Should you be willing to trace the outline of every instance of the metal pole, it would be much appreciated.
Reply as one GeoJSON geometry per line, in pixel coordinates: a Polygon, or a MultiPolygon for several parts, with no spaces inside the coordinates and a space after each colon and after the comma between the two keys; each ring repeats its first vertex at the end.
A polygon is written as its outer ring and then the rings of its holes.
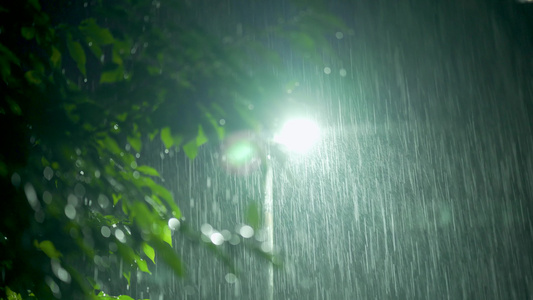
{"type": "MultiPolygon", "coordinates": [[[[273,252],[274,241],[273,214],[273,172],[271,164],[268,160],[266,164],[265,185],[264,214],[265,222],[265,227],[267,234],[267,239],[266,241],[269,251],[273,252]]],[[[268,285],[267,300],[274,300],[274,274],[273,265],[271,262],[268,266],[268,279],[267,277],[268,285]]]]}

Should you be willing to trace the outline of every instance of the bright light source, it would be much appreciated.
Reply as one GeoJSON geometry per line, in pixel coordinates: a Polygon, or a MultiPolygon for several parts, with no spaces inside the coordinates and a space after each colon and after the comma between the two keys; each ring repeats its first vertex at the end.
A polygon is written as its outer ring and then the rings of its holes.
{"type": "Polygon", "coordinates": [[[317,124],[311,120],[307,119],[294,119],[285,123],[279,134],[274,137],[274,141],[286,147],[290,151],[302,154],[305,153],[315,145],[320,137],[320,130],[317,124]]]}

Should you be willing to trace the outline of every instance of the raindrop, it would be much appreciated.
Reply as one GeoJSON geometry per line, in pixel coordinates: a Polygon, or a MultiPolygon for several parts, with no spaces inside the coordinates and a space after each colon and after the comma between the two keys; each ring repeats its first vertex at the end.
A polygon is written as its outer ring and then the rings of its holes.
{"type": "Polygon", "coordinates": [[[224,238],[222,234],[218,232],[214,232],[210,237],[211,242],[216,245],[220,245],[224,243],[224,238]]]}
{"type": "Polygon", "coordinates": [[[130,166],[132,169],[136,169],[138,165],[137,162],[133,161],[130,163],[130,166]]]}
{"type": "Polygon", "coordinates": [[[237,278],[235,274],[231,273],[227,273],[225,276],[225,280],[229,283],[232,284],[236,282],[237,280],[237,278]]]}
{"type": "Polygon", "coordinates": [[[342,32],[336,32],[335,37],[336,35],[336,38],[340,40],[341,39],[345,36],[344,35],[342,32]]]}
{"type": "Polygon", "coordinates": [[[13,175],[11,177],[11,183],[16,187],[18,187],[19,186],[21,182],[21,178],[19,174],[17,173],[13,173],[13,175]]]}
{"type": "Polygon", "coordinates": [[[120,229],[116,229],[114,235],[115,233],[115,236],[120,242],[124,243],[125,241],[125,236],[124,232],[120,229]]]}
{"type": "Polygon", "coordinates": [[[341,68],[339,72],[340,74],[340,76],[345,77],[347,75],[347,71],[343,68],[341,68]]]}
{"type": "Polygon", "coordinates": [[[201,231],[204,235],[209,236],[213,233],[213,227],[209,224],[206,223],[201,226],[201,231]]]}
{"type": "Polygon", "coordinates": [[[38,200],[37,195],[33,186],[29,183],[27,183],[24,187],[24,192],[25,190],[26,197],[31,207],[36,211],[40,210],[40,204],[38,200]]]}
{"type": "Polygon", "coordinates": [[[327,67],[324,68],[324,73],[326,74],[330,74],[331,72],[331,68],[327,67]]]}
{"type": "Polygon", "coordinates": [[[66,216],[70,219],[72,220],[73,219],[76,217],[76,210],[74,206],[70,204],[67,204],[65,207],[64,211],[66,216]]]}
{"type": "Polygon", "coordinates": [[[240,243],[240,239],[239,235],[235,234],[234,234],[229,241],[230,244],[233,245],[238,245],[240,243]]]}
{"type": "Polygon", "coordinates": [[[223,126],[224,124],[225,126],[226,121],[224,119],[220,119],[219,122],[219,124],[223,126]]]}
{"type": "Polygon", "coordinates": [[[118,124],[114,124],[113,128],[116,130],[120,129],[119,128],[119,125],[118,124]]]}
{"type": "Polygon", "coordinates": [[[111,232],[110,228],[106,226],[102,226],[101,231],[102,236],[104,236],[106,238],[110,237],[111,233],[111,232]]]}
{"type": "Polygon", "coordinates": [[[77,206],[79,202],[78,203],[78,198],[74,195],[73,194],[69,194],[68,199],[67,197],[68,204],[72,205],[73,206],[77,206]]]}
{"type": "Polygon", "coordinates": [[[135,171],[133,172],[133,176],[135,179],[139,179],[140,177],[140,173],[137,171],[135,171]]]}
{"type": "Polygon", "coordinates": [[[100,178],[101,174],[99,170],[96,170],[94,173],[95,178],[100,178]]]}
{"type": "Polygon", "coordinates": [[[168,224],[169,228],[174,231],[179,229],[180,225],[180,221],[176,218],[171,218],[170,220],[169,218],[168,224]]]}
{"type": "Polygon", "coordinates": [[[100,194],[98,197],[98,203],[103,209],[107,208],[110,202],[107,196],[100,194]]]}
{"type": "Polygon", "coordinates": [[[254,231],[252,227],[248,225],[245,225],[241,227],[239,231],[240,235],[245,238],[249,238],[253,236],[254,235],[254,231]]]}
{"type": "Polygon", "coordinates": [[[54,172],[53,173],[52,167],[51,169],[48,165],[47,168],[46,166],[43,172],[44,177],[48,180],[51,180],[53,176],[54,172]]]}

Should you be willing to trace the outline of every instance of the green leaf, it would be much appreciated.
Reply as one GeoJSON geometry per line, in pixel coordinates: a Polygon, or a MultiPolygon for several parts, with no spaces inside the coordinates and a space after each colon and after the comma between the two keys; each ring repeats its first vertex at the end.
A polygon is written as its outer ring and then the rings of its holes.
{"type": "Polygon", "coordinates": [[[29,2],[35,9],[39,11],[41,10],[41,6],[40,5],[39,0],[28,0],[28,4],[29,2]]]}
{"type": "Polygon", "coordinates": [[[118,300],[134,300],[133,298],[127,295],[120,295],[119,297],[118,295],[118,300]]]}
{"type": "Polygon", "coordinates": [[[153,246],[158,254],[158,258],[162,260],[166,264],[179,276],[184,276],[185,271],[182,265],[181,260],[174,250],[170,245],[159,240],[154,240],[153,246]]]}
{"type": "Polygon", "coordinates": [[[164,127],[166,128],[162,128],[160,133],[161,139],[167,149],[171,148],[174,144],[174,140],[172,136],[171,131],[169,127],[164,127]]]}
{"type": "Polygon", "coordinates": [[[140,152],[141,150],[142,144],[141,140],[139,136],[135,137],[132,137],[128,136],[127,138],[128,142],[133,148],[135,151],[140,152]]]}
{"type": "Polygon", "coordinates": [[[72,39],[72,35],[69,34],[67,40],[67,46],[69,53],[72,58],[76,63],[78,68],[85,77],[86,73],[86,56],[84,51],[83,48],[79,42],[75,41],[72,39]]]}
{"type": "Polygon", "coordinates": [[[22,27],[21,29],[21,33],[23,37],[27,40],[30,40],[34,38],[35,34],[35,28],[33,27],[22,27]]]}
{"type": "Polygon", "coordinates": [[[29,83],[35,84],[39,84],[43,81],[38,77],[40,77],[36,70],[30,70],[32,71],[27,71],[24,75],[24,76],[29,83]]]}
{"type": "Polygon", "coordinates": [[[185,153],[189,158],[189,159],[194,160],[194,159],[197,155],[198,151],[198,148],[196,139],[194,139],[190,141],[183,146],[183,149],[185,153]]]}
{"type": "Polygon", "coordinates": [[[208,139],[205,134],[203,129],[202,125],[199,125],[198,134],[196,140],[196,145],[199,147],[206,143],[207,143],[208,139]]]}
{"type": "Polygon", "coordinates": [[[61,54],[57,48],[53,47],[52,48],[52,54],[50,58],[51,61],[53,66],[56,67],[60,67],[61,63],[61,54]]]}
{"type": "Polygon", "coordinates": [[[113,206],[115,206],[122,197],[122,194],[112,194],[113,200],[113,206]]]}
{"type": "Polygon", "coordinates": [[[109,30],[101,27],[96,23],[95,19],[87,19],[82,21],[79,27],[80,31],[87,37],[87,41],[95,43],[99,46],[106,45],[114,43],[114,39],[113,36],[109,30]]]}
{"type": "Polygon", "coordinates": [[[119,67],[113,70],[102,72],[100,78],[100,83],[112,83],[120,81],[124,78],[124,71],[122,67],[119,67]]]}
{"type": "Polygon", "coordinates": [[[130,285],[131,273],[132,272],[123,272],[123,275],[126,280],[127,280],[128,284],[129,285],[130,285]]]}
{"type": "Polygon", "coordinates": [[[141,271],[147,273],[151,274],[150,270],[148,269],[146,261],[140,258],[138,258],[135,260],[137,265],[141,271]]]}
{"type": "Polygon", "coordinates": [[[259,206],[256,202],[252,202],[248,204],[248,205],[245,217],[246,219],[246,223],[256,230],[259,229],[260,225],[260,210],[259,206]]]}
{"type": "Polygon", "coordinates": [[[163,229],[162,236],[162,240],[172,247],[172,233],[169,227],[167,226],[166,225],[163,229]]]}
{"type": "Polygon", "coordinates": [[[22,300],[22,298],[20,294],[16,293],[9,288],[10,287],[5,287],[5,289],[6,295],[8,300],[22,300]]]}
{"type": "Polygon", "coordinates": [[[149,245],[147,243],[143,243],[143,251],[148,258],[155,264],[155,252],[153,248],[149,245]]]}
{"type": "Polygon", "coordinates": [[[42,250],[49,258],[56,259],[62,256],[62,254],[57,250],[52,242],[48,240],[46,240],[39,243],[38,244],[36,240],[34,243],[37,248],[42,250]]]}
{"type": "Polygon", "coordinates": [[[1,44],[0,45],[0,58],[9,62],[16,64],[16,65],[20,66],[20,61],[16,55],[11,52],[8,48],[1,44]]]}
{"type": "Polygon", "coordinates": [[[136,170],[147,175],[158,177],[160,177],[160,175],[157,170],[154,169],[154,168],[144,165],[136,167],[136,170]]]}

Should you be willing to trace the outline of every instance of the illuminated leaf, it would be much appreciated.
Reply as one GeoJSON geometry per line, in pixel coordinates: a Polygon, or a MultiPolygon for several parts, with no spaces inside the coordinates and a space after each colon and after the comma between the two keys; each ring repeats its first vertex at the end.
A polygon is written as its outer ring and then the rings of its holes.
{"type": "Polygon", "coordinates": [[[153,248],[149,245],[145,243],[143,243],[143,250],[146,256],[154,263],[155,263],[155,252],[153,248]]]}
{"type": "Polygon", "coordinates": [[[57,250],[52,242],[48,240],[46,240],[39,243],[38,244],[36,240],[35,243],[36,247],[40,249],[50,258],[56,259],[62,256],[62,254],[57,250]]]}

